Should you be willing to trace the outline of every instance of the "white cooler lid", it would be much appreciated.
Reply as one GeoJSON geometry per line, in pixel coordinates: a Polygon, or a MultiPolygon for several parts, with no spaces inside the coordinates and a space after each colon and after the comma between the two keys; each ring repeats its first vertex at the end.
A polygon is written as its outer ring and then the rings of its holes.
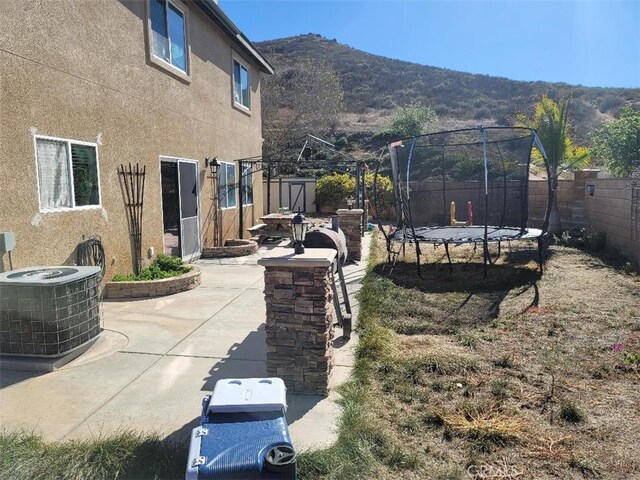
{"type": "Polygon", "coordinates": [[[287,407],[286,398],[286,388],[281,378],[268,378],[221,379],[217,381],[208,408],[208,412],[215,413],[258,412],[273,411],[286,411],[287,407]]]}

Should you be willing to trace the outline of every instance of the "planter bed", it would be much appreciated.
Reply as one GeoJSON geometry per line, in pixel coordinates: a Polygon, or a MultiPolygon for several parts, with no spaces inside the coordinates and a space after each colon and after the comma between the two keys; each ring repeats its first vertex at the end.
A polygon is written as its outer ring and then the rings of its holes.
{"type": "Polygon", "coordinates": [[[224,258],[237,257],[255,254],[258,250],[258,245],[256,241],[245,239],[235,239],[231,240],[226,240],[223,247],[211,247],[203,248],[201,258],[224,258]]]}
{"type": "Polygon", "coordinates": [[[168,278],[155,280],[135,281],[127,281],[109,282],[104,286],[104,298],[130,298],[151,297],[164,296],[190,290],[200,285],[201,279],[201,273],[198,267],[190,265],[191,271],[179,276],[168,278]]]}

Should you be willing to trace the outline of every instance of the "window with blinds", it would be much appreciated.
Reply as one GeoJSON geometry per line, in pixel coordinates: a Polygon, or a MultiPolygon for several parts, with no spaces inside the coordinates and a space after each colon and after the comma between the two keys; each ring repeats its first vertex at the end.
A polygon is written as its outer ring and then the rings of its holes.
{"type": "Polygon", "coordinates": [[[40,209],[44,211],[48,210],[65,209],[100,205],[100,198],[98,168],[97,145],[70,140],[44,137],[36,137],[36,159],[37,163],[40,205],[40,209]]]}

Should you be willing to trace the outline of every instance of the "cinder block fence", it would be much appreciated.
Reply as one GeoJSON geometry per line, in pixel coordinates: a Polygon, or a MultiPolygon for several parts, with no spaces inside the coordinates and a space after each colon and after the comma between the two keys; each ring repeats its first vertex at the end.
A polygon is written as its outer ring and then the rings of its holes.
{"type": "MultiPolygon", "coordinates": [[[[598,170],[577,171],[573,180],[561,180],[558,187],[557,200],[563,229],[578,228],[589,228],[606,234],[608,245],[617,247],[632,261],[640,264],[640,190],[638,186],[633,187],[631,179],[598,178],[598,170]]],[[[547,180],[531,180],[529,191],[529,224],[534,227],[542,225],[547,204],[547,180]]]]}

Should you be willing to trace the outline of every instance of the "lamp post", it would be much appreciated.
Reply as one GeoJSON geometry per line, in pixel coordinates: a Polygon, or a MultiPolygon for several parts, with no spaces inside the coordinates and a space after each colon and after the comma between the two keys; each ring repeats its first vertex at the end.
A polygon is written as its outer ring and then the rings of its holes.
{"type": "Polygon", "coordinates": [[[218,174],[220,163],[216,157],[207,157],[205,160],[205,168],[208,168],[211,174],[212,182],[212,186],[214,218],[213,222],[214,226],[214,237],[213,241],[215,246],[222,246],[222,241],[221,237],[222,227],[220,223],[219,206],[218,178],[218,174]]]}
{"type": "Polygon", "coordinates": [[[299,211],[293,218],[291,222],[291,227],[293,235],[294,243],[294,252],[296,255],[304,253],[304,248],[303,243],[308,229],[309,223],[305,219],[305,218],[299,211]]]}
{"type": "Polygon", "coordinates": [[[347,206],[349,210],[353,209],[353,208],[355,201],[354,197],[353,196],[349,196],[346,200],[347,206]]]}
{"type": "Polygon", "coordinates": [[[218,162],[217,157],[212,157],[214,158],[205,158],[205,167],[209,167],[211,174],[215,176],[217,174],[217,170],[220,165],[219,160],[218,162]]]}

